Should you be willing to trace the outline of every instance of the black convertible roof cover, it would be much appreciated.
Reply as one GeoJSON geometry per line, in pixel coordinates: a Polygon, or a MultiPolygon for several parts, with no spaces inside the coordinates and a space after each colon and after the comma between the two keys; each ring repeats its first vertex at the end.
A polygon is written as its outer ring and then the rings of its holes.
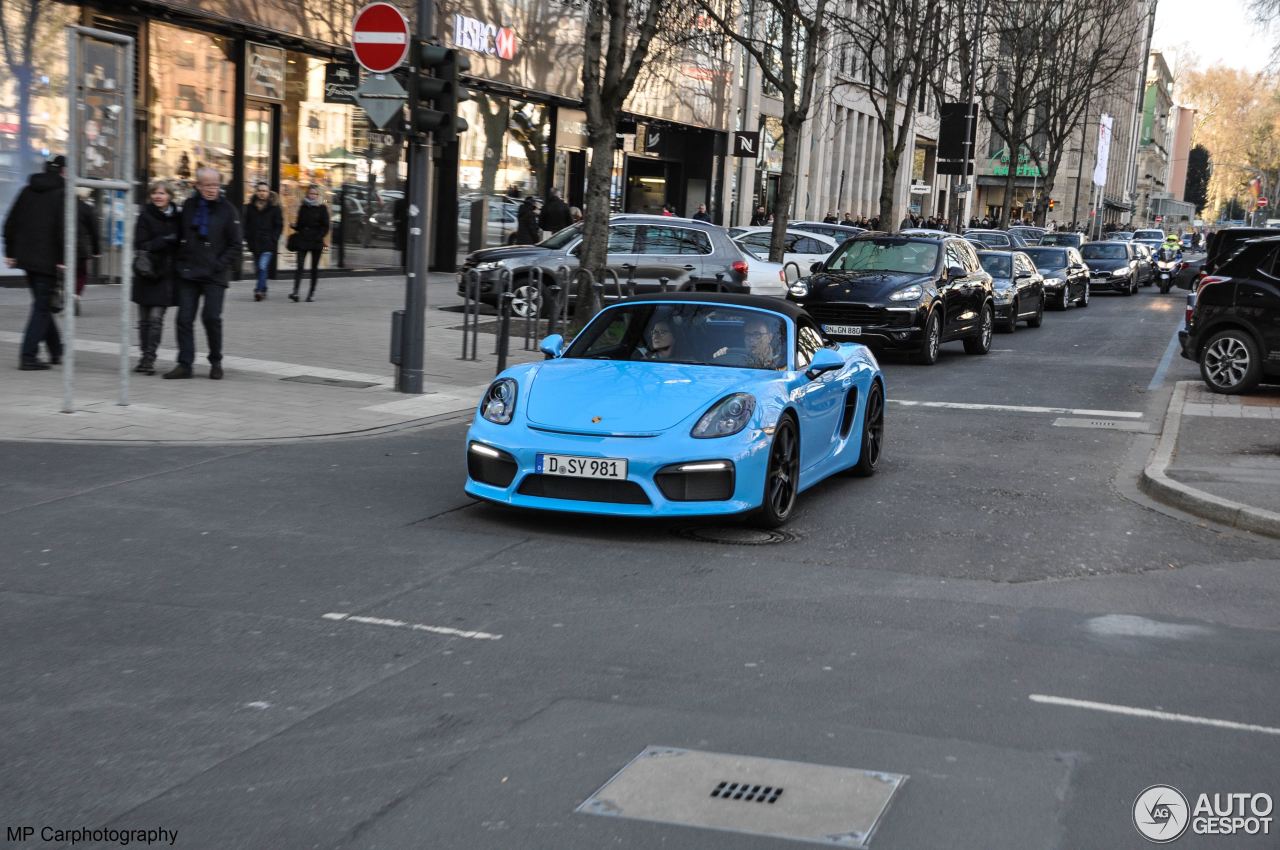
{"type": "Polygon", "coordinates": [[[630,305],[655,302],[696,302],[746,307],[765,310],[785,315],[794,321],[803,317],[808,319],[808,313],[803,309],[790,302],[773,297],[731,293],[703,292],[673,292],[632,296],[615,303],[619,305],[630,305]]]}

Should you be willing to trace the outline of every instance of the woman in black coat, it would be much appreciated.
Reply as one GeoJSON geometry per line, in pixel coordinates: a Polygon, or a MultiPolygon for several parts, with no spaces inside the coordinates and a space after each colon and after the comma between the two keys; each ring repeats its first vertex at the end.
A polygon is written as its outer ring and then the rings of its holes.
{"type": "Polygon", "coordinates": [[[292,225],[296,233],[291,235],[292,247],[297,253],[294,288],[289,297],[294,302],[299,301],[298,293],[307,257],[311,257],[312,263],[309,294],[305,300],[313,302],[318,278],[318,265],[330,227],[329,209],[322,201],[321,188],[313,183],[308,189],[303,204],[298,208],[297,219],[292,225]]]}
{"type": "Polygon", "coordinates": [[[517,211],[517,228],[513,242],[517,244],[536,244],[542,240],[541,233],[538,222],[538,212],[534,198],[530,196],[524,199],[517,211]]]}
{"type": "Polygon", "coordinates": [[[255,187],[255,194],[245,206],[242,215],[242,232],[246,246],[253,256],[257,276],[254,294],[254,301],[264,300],[267,296],[267,281],[272,259],[276,251],[283,228],[283,217],[277,197],[266,182],[258,182],[255,187]]]}
{"type": "Polygon", "coordinates": [[[165,310],[174,304],[175,258],[181,226],[181,217],[168,185],[162,181],[154,181],[149,188],[149,203],[140,212],[136,222],[134,241],[135,250],[148,252],[153,275],[146,277],[135,274],[132,289],[132,299],[139,307],[139,333],[142,356],[134,372],[149,375],[155,374],[156,353],[161,340],[165,310]]]}

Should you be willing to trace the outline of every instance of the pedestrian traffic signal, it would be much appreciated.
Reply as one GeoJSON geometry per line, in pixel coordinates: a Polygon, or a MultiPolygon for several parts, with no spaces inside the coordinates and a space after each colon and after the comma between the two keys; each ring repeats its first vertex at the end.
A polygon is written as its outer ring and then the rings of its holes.
{"type": "Polygon", "coordinates": [[[469,58],[455,51],[420,39],[414,43],[412,50],[412,76],[410,82],[410,127],[415,134],[431,134],[437,143],[448,144],[456,141],[457,134],[468,129],[467,121],[457,115],[458,105],[471,98],[460,82],[460,73],[471,70],[469,58]]]}

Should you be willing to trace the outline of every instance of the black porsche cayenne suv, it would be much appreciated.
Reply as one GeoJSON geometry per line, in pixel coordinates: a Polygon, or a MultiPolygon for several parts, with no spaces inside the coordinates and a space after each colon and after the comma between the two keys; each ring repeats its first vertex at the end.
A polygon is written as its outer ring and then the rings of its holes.
{"type": "Polygon", "coordinates": [[[867,234],[847,241],[822,263],[815,264],[809,277],[798,280],[789,289],[787,299],[805,308],[822,326],[825,334],[834,340],[860,342],[874,349],[911,351],[916,362],[929,365],[937,361],[941,343],[962,339],[968,354],[986,354],[990,347],[994,316],[993,280],[981,265],[975,249],[962,238],[867,234]]]}

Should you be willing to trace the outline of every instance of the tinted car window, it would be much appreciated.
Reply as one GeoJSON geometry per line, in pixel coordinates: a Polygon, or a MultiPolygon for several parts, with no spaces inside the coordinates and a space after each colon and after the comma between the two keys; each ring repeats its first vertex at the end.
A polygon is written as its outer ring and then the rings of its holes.
{"type": "Polygon", "coordinates": [[[609,227],[609,237],[607,249],[608,254],[625,254],[634,253],[636,233],[638,228],[633,225],[614,225],[609,227]]]}
{"type": "Polygon", "coordinates": [[[764,232],[759,232],[742,237],[739,241],[767,255],[771,242],[771,234],[764,232]]]}
{"type": "Polygon", "coordinates": [[[1011,257],[1008,255],[986,254],[980,254],[979,257],[982,267],[990,274],[994,277],[1009,278],[1012,276],[1011,267],[1011,257]]]}
{"type": "Polygon", "coordinates": [[[1164,231],[1160,230],[1145,229],[1147,230],[1138,230],[1134,232],[1134,240],[1156,240],[1163,241],[1165,237],[1164,231]]]}
{"type": "Polygon", "coordinates": [[[936,268],[939,256],[939,247],[936,243],[912,241],[908,239],[887,237],[871,239],[857,239],[846,244],[825,261],[827,268],[836,271],[887,271],[925,274],[931,272],[936,268]]]}
{"type": "Polygon", "coordinates": [[[977,250],[971,245],[967,243],[958,243],[958,250],[965,261],[965,267],[970,274],[980,271],[981,265],[978,259],[977,250]]]}
{"type": "Polygon", "coordinates": [[[965,234],[965,238],[983,243],[983,244],[996,247],[1006,247],[1012,244],[1008,235],[1004,234],[990,233],[971,232],[965,234]]]}
{"type": "Polygon", "coordinates": [[[1030,247],[1024,250],[1028,257],[1040,268],[1063,268],[1069,264],[1068,252],[1062,249],[1030,247]]]}
{"type": "Polygon", "coordinates": [[[1114,259],[1123,260],[1129,257],[1125,244],[1087,244],[1080,249],[1084,259],[1114,259]]]}
{"type": "Polygon", "coordinates": [[[710,240],[704,232],[678,227],[647,226],[644,231],[644,237],[639,253],[651,255],[711,254],[710,240]]]}
{"type": "Polygon", "coordinates": [[[799,237],[795,242],[794,252],[805,254],[826,254],[831,251],[822,243],[815,240],[803,237],[799,237]]]}

